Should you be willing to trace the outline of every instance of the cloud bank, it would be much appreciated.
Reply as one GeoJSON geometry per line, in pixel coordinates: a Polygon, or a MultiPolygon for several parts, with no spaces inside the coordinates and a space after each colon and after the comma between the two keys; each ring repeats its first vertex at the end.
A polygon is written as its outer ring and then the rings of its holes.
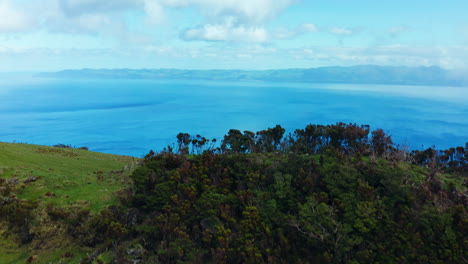
{"type": "Polygon", "coordinates": [[[252,61],[258,62],[260,66],[272,68],[367,64],[419,66],[423,65],[437,65],[447,68],[468,69],[468,37],[467,22],[461,22],[455,36],[451,36],[450,28],[437,34],[446,38],[434,41],[434,35],[425,31],[425,26],[404,22],[394,25],[383,23],[374,26],[370,20],[361,25],[346,18],[329,19],[314,15],[317,10],[307,13],[300,6],[310,2],[303,0],[89,0],[0,0],[0,55],[1,67],[6,68],[11,64],[34,65],[28,61],[36,60],[39,68],[44,60],[61,65],[77,64],[92,67],[111,65],[120,65],[125,67],[125,63],[134,63],[135,67],[191,67],[200,67],[245,68],[254,67],[252,61]],[[100,62],[101,54],[108,56],[100,62]]]}
{"type": "Polygon", "coordinates": [[[164,16],[164,9],[170,7],[194,7],[199,9],[209,20],[221,22],[227,17],[233,18],[242,24],[254,24],[259,25],[273,18],[290,5],[293,4],[293,0],[144,0],[145,9],[147,13],[153,20],[157,21],[161,19],[161,16],[164,16]]]}
{"type": "Polygon", "coordinates": [[[255,42],[260,43],[268,41],[268,33],[264,28],[260,27],[247,27],[243,25],[235,26],[231,24],[206,24],[199,27],[189,29],[182,33],[182,38],[188,40],[196,40],[219,41],[246,42],[255,42]]]}
{"type": "Polygon", "coordinates": [[[18,7],[14,6],[10,0],[0,0],[0,33],[21,32],[30,29],[32,25],[32,21],[28,15],[24,11],[19,9],[18,7]]]}

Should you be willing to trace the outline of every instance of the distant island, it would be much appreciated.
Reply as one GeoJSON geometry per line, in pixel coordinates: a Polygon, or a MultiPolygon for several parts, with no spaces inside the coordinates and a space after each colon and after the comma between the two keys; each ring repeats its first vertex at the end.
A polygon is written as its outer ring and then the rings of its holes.
{"type": "Polygon", "coordinates": [[[101,79],[163,79],[196,80],[235,81],[263,81],[286,82],[319,83],[375,84],[406,85],[447,86],[468,86],[468,80],[453,72],[435,66],[427,67],[408,67],[365,65],[360,66],[342,67],[327,67],[299,69],[257,70],[193,70],[171,69],[95,69],[65,70],[57,72],[46,72],[36,75],[37,77],[54,78],[78,78],[101,79]]]}

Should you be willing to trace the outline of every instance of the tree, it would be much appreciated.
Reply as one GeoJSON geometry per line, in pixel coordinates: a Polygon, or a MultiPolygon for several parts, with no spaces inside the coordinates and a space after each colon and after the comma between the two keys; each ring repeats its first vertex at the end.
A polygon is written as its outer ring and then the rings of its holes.
{"type": "Polygon", "coordinates": [[[188,145],[192,142],[190,134],[186,133],[179,133],[177,136],[177,140],[179,151],[179,153],[184,154],[188,154],[189,152],[189,150],[188,145]]]}
{"type": "Polygon", "coordinates": [[[302,234],[314,241],[318,242],[321,248],[325,249],[326,253],[332,257],[336,263],[341,262],[346,254],[351,248],[348,237],[350,229],[347,225],[340,222],[336,213],[336,209],[332,206],[328,205],[324,203],[320,203],[312,197],[309,197],[305,203],[301,205],[298,218],[292,218],[290,221],[290,225],[302,234]]]}
{"type": "Polygon", "coordinates": [[[244,153],[245,151],[245,147],[243,143],[243,137],[242,132],[236,129],[232,129],[230,130],[229,130],[228,134],[224,136],[224,139],[221,146],[222,150],[225,151],[229,150],[236,153],[244,153]]]}
{"type": "Polygon", "coordinates": [[[279,125],[277,125],[273,128],[268,128],[267,130],[263,130],[256,133],[257,137],[256,138],[257,147],[257,151],[262,152],[272,152],[278,150],[285,131],[286,130],[279,125]]]}
{"type": "Polygon", "coordinates": [[[391,136],[386,135],[386,133],[381,129],[377,129],[372,132],[371,143],[373,154],[378,156],[381,157],[388,158],[393,145],[394,144],[391,138],[391,136]]]}

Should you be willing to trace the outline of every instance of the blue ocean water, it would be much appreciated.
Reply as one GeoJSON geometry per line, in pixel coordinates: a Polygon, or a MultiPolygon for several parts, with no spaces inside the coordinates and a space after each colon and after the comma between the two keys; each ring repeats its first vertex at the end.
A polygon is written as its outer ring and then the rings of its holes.
{"type": "Polygon", "coordinates": [[[233,82],[158,80],[74,80],[17,77],[0,79],[0,141],[50,145],[61,143],[76,146],[86,146],[95,151],[141,157],[151,149],[158,150],[176,141],[176,136],[180,131],[220,139],[231,128],[256,131],[280,124],[290,132],[297,128],[303,128],[308,124],[330,124],[338,122],[369,124],[373,129],[382,128],[392,135],[396,143],[418,149],[435,145],[439,149],[466,144],[468,140],[468,88],[370,85],[273,83],[263,82],[233,82]]]}

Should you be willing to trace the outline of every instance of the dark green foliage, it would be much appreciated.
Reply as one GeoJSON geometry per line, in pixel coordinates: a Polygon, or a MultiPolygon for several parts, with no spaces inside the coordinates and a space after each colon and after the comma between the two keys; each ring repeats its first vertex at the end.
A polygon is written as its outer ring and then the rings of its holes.
{"type": "Polygon", "coordinates": [[[37,202],[26,200],[21,200],[17,198],[17,193],[16,186],[19,181],[15,178],[8,180],[0,177],[0,225],[6,224],[9,228],[9,230],[17,236],[22,245],[31,241],[34,235],[30,231],[31,224],[34,219],[33,211],[37,206],[37,202]]]}
{"type": "Polygon", "coordinates": [[[128,221],[127,216],[127,211],[121,208],[114,206],[112,206],[103,210],[97,215],[92,215],[89,209],[78,206],[62,207],[56,207],[49,203],[46,208],[46,212],[52,221],[62,225],[66,228],[66,233],[72,237],[76,243],[82,246],[94,247],[99,244],[110,245],[114,245],[120,240],[125,238],[128,232],[126,224],[128,221]]]}
{"type": "Polygon", "coordinates": [[[243,135],[239,130],[233,129],[232,128],[224,138],[221,148],[224,151],[231,151],[237,153],[241,153],[252,152],[255,148],[255,134],[249,131],[245,131],[243,135]]]}
{"type": "MultiPolygon", "coordinates": [[[[411,185],[402,169],[391,166],[391,162],[379,158],[375,161],[343,153],[338,147],[319,149],[320,156],[281,152],[244,154],[235,141],[246,135],[232,129],[227,137],[231,140],[226,146],[234,153],[216,154],[208,152],[189,158],[183,155],[166,152],[145,159],[143,166],[134,173],[135,191],[133,206],[142,208],[145,212],[133,235],[145,242],[146,258],[169,263],[396,263],[462,263],[466,245],[466,227],[467,217],[465,203],[449,198],[448,190],[441,188],[435,191],[430,182],[417,186],[411,185]]],[[[272,139],[267,145],[275,152],[278,145],[272,139]]],[[[376,152],[382,150],[379,139],[375,144],[376,152]]],[[[332,142],[345,142],[334,135],[332,142]]]]}
{"type": "Polygon", "coordinates": [[[414,158],[414,163],[420,165],[429,167],[433,173],[441,172],[443,168],[448,172],[456,172],[464,176],[468,175],[468,141],[465,147],[460,146],[455,148],[451,148],[446,150],[438,151],[434,148],[429,148],[423,151],[413,151],[412,154],[414,158]]]}
{"type": "MultiPolygon", "coordinates": [[[[309,125],[304,129],[298,129],[285,137],[285,129],[278,125],[258,132],[231,130],[224,137],[219,148],[215,148],[215,140],[210,141],[200,135],[178,134],[176,154],[170,147],[159,154],[151,150],[131,176],[133,184],[121,192],[120,206],[109,206],[96,215],[79,205],[61,206],[48,205],[40,217],[56,224],[77,246],[94,248],[94,253],[82,259],[82,263],[93,263],[102,252],[109,252],[115,263],[372,263],[464,263],[466,259],[468,226],[466,185],[468,146],[439,151],[433,148],[410,153],[397,149],[388,135],[382,130],[370,131],[369,126],[339,123],[333,125],[309,125]]],[[[36,203],[20,200],[16,197],[18,180],[0,178],[0,224],[6,224],[21,243],[27,243],[36,235],[30,231],[31,223],[40,221],[35,217],[36,203]]]]}
{"type": "Polygon", "coordinates": [[[279,125],[277,125],[273,128],[268,128],[267,130],[263,130],[256,133],[256,152],[272,152],[278,150],[284,134],[286,130],[279,125]]]}
{"type": "Polygon", "coordinates": [[[89,150],[88,147],[82,146],[84,147],[74,147],[70,145],[60,144],[55,144],[57,145],[53,145],[53,147],[58,148],[73,149],[88,150],[89,150]]]}

